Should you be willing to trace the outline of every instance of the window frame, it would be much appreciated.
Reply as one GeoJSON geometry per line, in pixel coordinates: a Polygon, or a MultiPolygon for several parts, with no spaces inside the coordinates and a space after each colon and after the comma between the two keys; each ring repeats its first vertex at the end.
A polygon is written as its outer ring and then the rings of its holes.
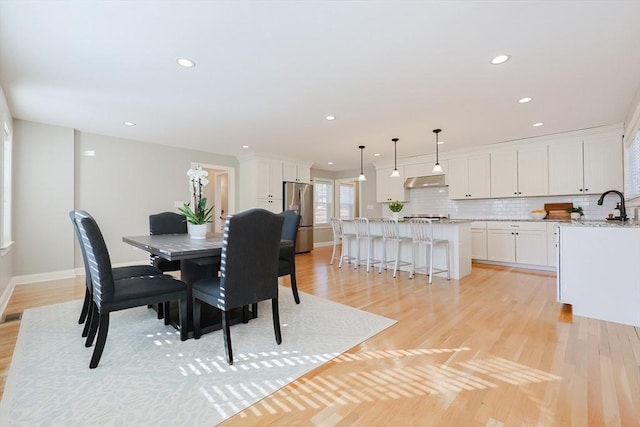
{"type": "Polygon", "coordinates": [[[325,227],[327,228],[331,227],[331,219],[334,215],[334,201],[335,185],[334,180],[322,178],[314,178],[313,195],[313,221],[314,227],[321,228],[325,227]],[[320,185],[328,187],[328,194],[326,196],[327,201],[319,204],[318,197],[318,190],[320,185]],[[319,205],[326,205],[326,212],[327,222],[317,222],[318,212],[319,205]]]}
{"type": "Polygon", "coordinates": [[[0,199],[2,203],[0,215],[0,255],[4,255],[14,242],[12,238],[12,177],[13,155],[13,145],[12,130],[6,122],[3,122],[2,133],[2,182],[0,199]]]}

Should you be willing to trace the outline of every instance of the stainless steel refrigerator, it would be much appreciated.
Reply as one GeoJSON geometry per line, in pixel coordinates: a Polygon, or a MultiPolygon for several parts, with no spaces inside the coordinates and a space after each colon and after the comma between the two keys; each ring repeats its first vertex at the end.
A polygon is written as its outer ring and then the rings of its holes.
{"type": "Polygon", "coordinates": [[[283,182],[283,192],[284,196],[283,203],[283,210],[291,210],[295,211],[301,215],[301,220],[296,241],[295,248],[296,253],[309,252],[313,249],[313,189],[312,185],[308,184],[292,182],[283,182]]]}

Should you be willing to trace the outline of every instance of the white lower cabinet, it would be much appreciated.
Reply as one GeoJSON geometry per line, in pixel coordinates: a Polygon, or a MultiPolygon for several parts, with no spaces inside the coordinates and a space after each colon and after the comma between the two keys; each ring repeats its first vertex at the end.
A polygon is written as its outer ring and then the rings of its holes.
{"type": "Polygon", "coordinates": [[[531,222],[523,221],[519,222],[499,221],[487,221],[487,260],[491,261],[546,266],[547,264],[547,227],[545,223],[541,222],[531,222]]]}
{"type": "Polygon", "coordinates": [[[482,221],[473,221],[471,227],[472,238],[471,243],[471,255],[472,259],[477,260],[487,260],[487,235],[486,222],[482,221]]]}

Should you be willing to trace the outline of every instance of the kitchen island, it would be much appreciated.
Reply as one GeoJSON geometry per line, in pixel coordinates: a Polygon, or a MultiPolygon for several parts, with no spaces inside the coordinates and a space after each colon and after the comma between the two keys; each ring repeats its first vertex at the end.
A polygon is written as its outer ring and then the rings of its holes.
{"type": "MultiPolygon", "coordinates": [[[[449,240],[450,270],[450,279],[459,279],[471,274],[471,220],[452,220],[446,219],[433,221],[434,238],[449,240]]],[[[412,245],[410,240],[401,244],[400,253],[400,261],[412,262],[412,245]]],[[[445,268],[446,264],[444,248],[436,248],[434,255],[434,268],[445,268]]],[[[370,234],[379,236],[382,234],[381,223],[379,219],[370,219],[370,234]]],[[[409,222],[399,221],[399,234],[404,237],[412,237],[409,222]]],[[[373,258],[379,261],[382,257],[382,239],[375,239],[373,258]]],[[[345,233],[353,233],[355,229],[353,221],[344,220],[345,233]]],[[[418,263],[417,267],[424,266],[426,258],[425,254],[422,250],[417,256],[418,263]]],[[[351,239],[350,246],[351,257],[356,255],[356,244],[355,239],[351,239]]],[[[402,271],[410,271],[410,265],[401,265],[398,269],[402,271]]],[[[388,252],[387,259],[394,259],[396,255],[388,252]]],[[[361,258],[366,255],[366,248],[361,248],[361,258]]],[[[377,269],[380,265],[374,263],[373,267],[377,269]]],[[[444,277],[443,273],[433,277],[444,277]]]]}
{"type": "Polygon", "coordinates": [[[640,252],[640,223],[629,221],[625,223],[614,222],[576,222],[559,225],[559,257],[557,281],[559,302],[572,305],[572,314],[576,315],[640,327],[640,264],[637,259],[640,252]]]}

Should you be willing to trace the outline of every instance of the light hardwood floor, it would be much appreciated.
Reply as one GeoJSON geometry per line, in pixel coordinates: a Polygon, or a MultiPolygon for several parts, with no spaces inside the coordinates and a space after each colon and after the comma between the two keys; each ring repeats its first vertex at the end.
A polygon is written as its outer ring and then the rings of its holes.
{"type": "MultiPolygon", "coordinates": [[[[393,280],[391,271],[369,272],[345,264],[342,269],[328,263],[331,248],[321,248],[297,257],[299,290],[397,320],[396,324],[225,422],[223,426],[359,425],[364,426],[640,426],[640,328],[572,316],[568,308],[556,302],[555,274],[475,264],[471,275],[459,281],[436,277],[430,287],[422,274],[411,281],[403,271],[393,280]]],[[[83,298],[84,286],[81,278],[17,286],[5,313],[20,312],[26,308],[83,298]]],[[[3,389],[20,322],[14,321],[0,325],[0,385],[3,389]]]]}

